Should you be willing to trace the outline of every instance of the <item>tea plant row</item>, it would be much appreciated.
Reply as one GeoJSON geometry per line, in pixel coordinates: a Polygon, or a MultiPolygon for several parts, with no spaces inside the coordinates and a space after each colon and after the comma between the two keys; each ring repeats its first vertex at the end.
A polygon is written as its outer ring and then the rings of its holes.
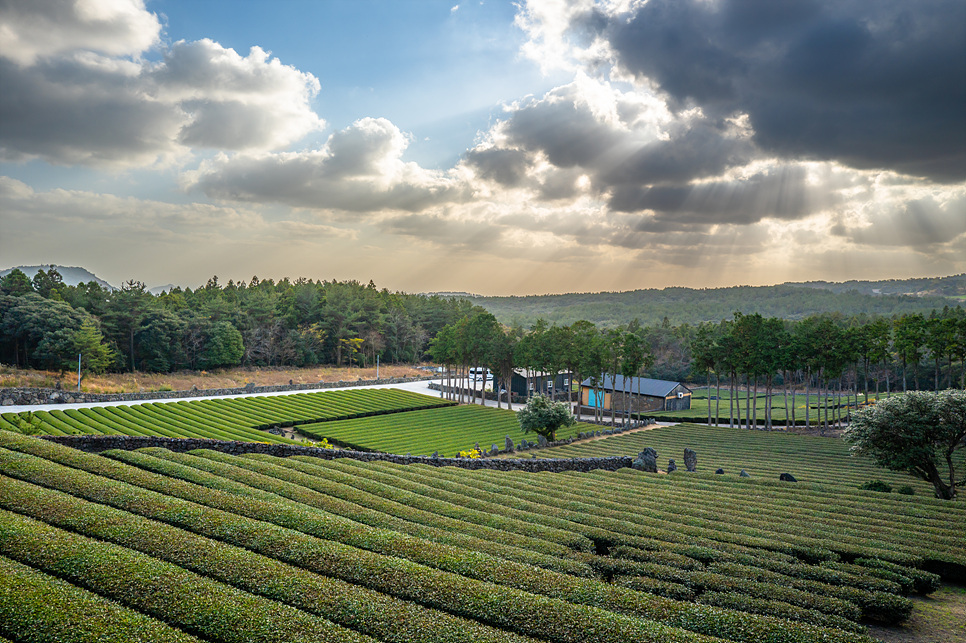
{"type": "Polygon", "coordinates": [[[286,427],[349,418],[356,418],[448,406],[451,402],[415,393],[393,389],[381,390],[354,390],[288,395],[214,399],[60,410],[0,414],[0,428],[31,434],[64,435],[95,434],[141,436],[292,443],[289,439],[271,434],[265,430],[274,427],[286,427]]]}
{"type": "MultiPolygon", "coordinates": [[[[901,499],[797,487],[798,504],[842,498],[829,504],[829,514],[858,497],[875,516],[898,514],[897,528],[874,536],[862,551],[847,543],[839,553],[839,527],[827,526],[822,534],[783,541],[779,533],[798,534],[795,519],[771,529],[730,528],[731,517],[748,522],[759,506],[741,510],[753,486],[761,506],[782,504],[793,517],[798,506],[778,482],[745,484],[712,476],[655,476],[630,470],[598,475],[479,471],[305,458],[237,457],[203,451],[174,455],[159,449],[94,455],[0,430],[0,554],[174,628],[208,640],[255,640],[255,634],[279,628],[275,640],[322,640],[331,635],[345,640],[494,641],[711,641],[869,641],[858,619],[894,619],[908,613],[907,591],[927,591],[935,579],[916,568],[924,560],[954,558],[962,511],[924,498],[901,499]],[[712,510],[720,506],[727,519],[687,518],[689,507],[677,491],[712,510]],[[919,512],[933,531],[926,541],[905,528],[919,512]],[[415,638],[391,639],[394,622],[415,638]],[[704,493],[697,483],[717,487],[717,493],[704,493]],[[678,587],[678,599],[659,593],[678,587]],[[667,512],[655,520],[648,516],[661,507],[667,512]],[[291,627],[279,622],[291,614],[291,627]]],[[[8,608],[18,619],[31,612],[22,606],[8,608]]],[[[20,637],[0,625],[1,636],[20,637]]]]}

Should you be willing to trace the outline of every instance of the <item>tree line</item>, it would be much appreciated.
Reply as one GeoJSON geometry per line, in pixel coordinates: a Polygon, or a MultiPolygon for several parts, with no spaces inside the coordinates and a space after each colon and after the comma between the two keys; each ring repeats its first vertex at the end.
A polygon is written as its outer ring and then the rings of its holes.
{"type": "Polygon", "coordinates": [[[354,281],[273,280],[254,277],[248,282],[220,284],[216,276],[196,290],[176,288],[157,295],[149,293],[142,282],[132,280],[113,290],[94,282],[66,285],[54,268],[40,271],[31,279],[18,269],[0,279],[0,363],[54,370],[75,370],[81,353],[83,372],[124,371],[165,372],[239,366],[372,365],[378,357],[384,362],[407,363],[422,361],[428,342],[441,328],[470,313],[474,307],[464,300],[393,292],[354,281]]]}
{"type": "MultiPolygon", "coordinates": [[[[796,397],[804,394],[807,409],[814,399],[821,405],[818,423],[824,430],[842,421],[845,408],[858,406],[860,390],[868,399],[899,390],[966,387],[966,310],[946,307],[940,311],[871,318],[824,314],[796,321],[738,313],[722,322],[671,327],[667,318],[657,327],[645,327],[636,321],[612,328],[600,328],[584,319],[562,327],[540,320],[528,329],[500,324],[490,312],[474,312],[443,328],[430,344],[431,358],[447,367],[447,392],[458,401],[482,400],[485,381],[473,375],[483,366],[494,374],[499,403],[513,407],[508,382],[517,368],[529,375],[570,373],[576,382],[589,378],[599,398],[604,376],[643,376],[708,385],[708,423],[723,417],[721,386],[728,390],[726,415],[729,426],[759,426],[757,400],[761,392],[765,401],[762,420],[766,429],[773,426],[772,400],[780,389],[791,424],[802,418],[811,429],[812,415],[796,418],[796,397]],[[680,377],[667,378],[669,371],[680,377]]],[[[611,409],[612,422],[619,409],[611,409]]],[[[622,417],[630,415],[625,407],[622,417]]]]}
{"type": "MultiPolygon", "coordinates": [[[[141,282],[130,280],[115,290],[93,282],[67,286],[54,268],[40,271],[31,279],[17,269],[0,279],[0,362],[23,367],[74,370],[80,353],[84,372],[125,371],[165,372],[236,366],[372,365],[375,361],[414,363],[428,358],[450,367],[449,383],[464,382],[456,390],[483,389],[484,380],[470,378],[473,367],[487,367],[507,388],[514,369],[551,374],[570,373],[576,381],[590,377],[599,388],[602,375],[636,375],[710,386],[717,387],[715,417],[723,417],[721,386],[728,388],[728,421],[732,424],[758,425],[757,408],[750,402],[760,389],[770,401],[777,387],[794,401],[796,395],[829,392],[843,398],[848,391],[855,401],[858,392],[966,387],[966,312],[961,307],[897,314],[892,317],[827,313],[796,321],[740,312],[721,322],[672,325],[668,318],[647,327],[638,321],[612,326],[580,320],[562,326],[539,319],[528,327],[501,324],[493,314],[463,299],[392,292],[354,281],[266,280],[220,284],[216,276],[196,290],[177,288],[154,296],[141,282]],[[744,393],[744,411],[737,406],[739,391],[744,393]]],[[[842,405],[825,405],[822,424],[838,422],[842,405]]],[[[763,422],[771,426],[771,410],[766,401],[763,422]]]]}

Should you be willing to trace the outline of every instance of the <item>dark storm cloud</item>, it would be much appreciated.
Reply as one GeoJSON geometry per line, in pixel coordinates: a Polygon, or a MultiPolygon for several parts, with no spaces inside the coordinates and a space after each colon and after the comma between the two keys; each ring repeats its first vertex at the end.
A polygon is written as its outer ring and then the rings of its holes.
{"type": "Polygon", "coordinates": [[[695,121],[671,134],[671,139],[651,142],[636,149],[631,155],[603,171],[600,178],[605,185],[648,184],[667,182],[686,182],[693,179],[718,175],[729,167],[742,166],[752,159],[755,153],[749,141],[725,136],[721,130],[704,121],[695,121]]]}
{"type": "Polygon", "coordinates": [[[481,149],[472,150],[465,155],[466,162],[476,170],[477,175],[482,178],[492,180],[506,187],[514,187],[519,185],[525,176],[528,166],[528,161],[526,153],[520,150],[508,149],[481,149]]]}
{"type": "Polygon", "coordinates": [[[750,140],[735,135],[724,121],[715,123],[698,115],[689,115],[659,126],[643,108],[624,97],[616,98],[601,86],[583,87],[576,83],[554,89],[543,98],[516,108],[499,128],[503,147],[471,151],[465,159],[485,177],[495,179],[507,186],[518,186],[530,165],[539,154],[552,164],[554,171],[532,185],[544,200],[568,198],[577,194],[576,181],[583,174],[587,175],[598,192],[665,183],[685,184],[693,180],[718,175],[729,168],[745,165],[759,154],[750,140]],[[595,91],[602,92],[611,111],[604,114],[590,106],[595,91]]]}
{"type": "Polygon", "coordinates": [[[618,211],[631,212],[649,210],[659,213],[656,218],[647,220],[648,229],[652,230],[673,228],[693,224],[751,224],[766,218],[793,220],[803,218],[834,203],[833,197],[826,193],[808,189],[806,171],[801,166],[774,169],[742,180],[721,180],[685,186],[664,186],[642,187],[630,185],[614,189],[609,206],[618,211]]]}
{"type": "Polygon", "coordinates": [[[578,31],[593,28],[611,43],[620,65],[637,76],[657,82],[678,107],[694,101],[710,114],[748,113],[755,132],[755,141],[764,149],[784,156],[836,160],[858,168],[886,168],[943,182],[961,181],[966,174],[966,4],[960,0],[878,1],[804,0],[723,0],[717,3],[693,0],[650,0],[631,15],[617,14],[602,22],[601,14],[585,15],[578,31]]]}

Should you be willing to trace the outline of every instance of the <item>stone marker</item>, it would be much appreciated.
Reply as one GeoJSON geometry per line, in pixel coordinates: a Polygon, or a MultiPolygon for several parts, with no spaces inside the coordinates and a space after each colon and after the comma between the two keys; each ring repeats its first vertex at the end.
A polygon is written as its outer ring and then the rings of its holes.
{"type": "Polygon", "coordinates": [[[498,454],[499,450],[496,444],[494,442],[491,447],[490,451],[490,455],[494,456],[498,454]]]}
{"type": "Polygon", "coordinates": [[[670,473],[677,470],[677,466],[674,459],[669,459],[668,462],[667,469],[667,473],[670,473]]]}
{"type": "Polygon", "coordinates": [[[739,477],[749,478],[751,477],[743,468],[740,472],[739,477]]]}
{"type": "Polygon", "coordinates": [[[657,473],[657,458],[658,454],[656,450],[650,447],[646,447],[641,453],[640,456],[643,460],[644,472],[657,473]]]}
{"type": "Polygon", "coordinates": [[[511,438],[507,435],[505,438],[505,450],[509,452],[513,452],[514,448],[514,444],[511,438]]]}
{"type": "Polygon", "coordinates": [[[792,474],[786,473],[782,473],[779,478],[781,480],[779,481],[797,482],[797,480],[792,474]]]}
{"type": "Polygon", "coordinates": [[[695,472],[697,463],[697,455],[695,451],[689,448],[684,448],[684,458],[686,470],[690,472],[695,472]]]}
{"type": "Polygon", "coordinates": [[[538,445],[541,447],[545,447],[549,445],[548,441],[546,437],[542,435],[538,435],[538,445]]]}

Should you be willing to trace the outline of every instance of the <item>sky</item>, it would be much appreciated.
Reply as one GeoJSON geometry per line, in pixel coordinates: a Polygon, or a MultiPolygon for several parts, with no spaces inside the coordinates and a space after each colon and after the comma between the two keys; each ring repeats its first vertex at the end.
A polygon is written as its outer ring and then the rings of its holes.
{"type": "Polygon", "coordinates": [[[134,278],[150,287],[273,278],[353,279],[407,292],[459,291],[495,295],[774,284],[786,281],[906,278],[966,273],[966,4],[960,0],[474,0],[460,3],[429,0],[0,0],[0,268],[51,263],[85,267],[115,285],[134,278]]]}

